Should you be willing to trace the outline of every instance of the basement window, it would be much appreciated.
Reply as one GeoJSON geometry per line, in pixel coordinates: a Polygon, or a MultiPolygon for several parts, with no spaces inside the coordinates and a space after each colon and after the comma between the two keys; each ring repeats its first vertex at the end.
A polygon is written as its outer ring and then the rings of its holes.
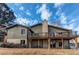
{"type": "Polygon", "coordinates": [[[21,29],[21,34],[25,34],[25,29],[21,29]]]}
{"type": "Polygon", "coordinates": [[[25,44],[25,40],[21,40],[20,42],[21,44],[25,44]]]}

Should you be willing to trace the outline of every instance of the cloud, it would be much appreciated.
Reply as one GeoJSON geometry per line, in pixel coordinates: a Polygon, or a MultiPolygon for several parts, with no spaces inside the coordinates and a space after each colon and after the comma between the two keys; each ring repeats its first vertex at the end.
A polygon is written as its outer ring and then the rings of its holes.
{"type": "Polygon", "coordinates": [[[79,27],[77,27],[73,30],[78,31],[77,33],[79,34],[79,27]]]}
{"type": "Polygon", "coordinates": [[[64,28],[71,29],[73,29],[75,24],[75,23],[71,23],[75,21],[74,20],[73,18],[72,21],[70,21],[71,24],[68,25],[67,20],[67,15],[66,17],[64,12],[62,12],[62,11],[60,7],[59,6],[57,13],[56,11],[56,15],[60,16],[59,17],[58,20],[59,20],[61,25],[58,25],[64,28]]]}
{"type": "Polygon", "coordinates": [[[73,19],[69,22],[71,23],[75,21],[77,19],[73,19]]]}
{"type": "Polygon", "coordinates": [[[73,30],[79,31],[79,27],[77,27],[73,30]]]}
{"type": "Polygon", "coordinates": [[[76,23],[78,21],[79,17],[72,17],[74,18],[70,20],[69,23],[69,24],[74,23],[76,23]]]}
{"type": "Polygon", "coordinates": [[[64,13],[60,13],[62,14],[60,15],[59,19],[62,25],[63,24],[67,24],[67,18],[64,13]]]}
{"type": "Polygon", "coordinates": [[[74,29],[74,27],[75,23],[70,24],[63,27],[69,29],[74,29]]]}
{"type": "Polygon", "coordinates": [[[22,6],[18,9],[20,10],[24,10],[24,7],[22,6]]]}
{"type": "Polygon", "coordinates": [[[37,5],[36,8],[37,9],[41,6],[39,5],[37,5]]]}
{"type": "Polygon", "coordinates": [[[61,3],[56,3],[55,2],[54,7],[58,9],[56,13],[57,16],[59,16],[58,20],[60,20],[60,24],[62,24],[60,26],[64,28],[70,29],[74,29],[75,25],[75,21],[74,23],[75,19],[73,19],[67,23],[67,20],[68,18],[62,10],[61,7],[63,4],[61,3]],[[68,25],[68,23],[69,23],[69,24],[68,25]]]}
{"type": "Polygon", "coordinates": [[[44,19],[42,20],[47,19],[48,21],[48,18],[53,14],[50,12],[49,11],[46,7],[46,4],[42,4],[42,6],[37,10],[37,14],[41,14],[41,19],[44,19]]]}
{"type": "Polygon", "coordinates": [[[60,7],[60,6],[64,4],[62,3],[55,3],[54,6],[56,8],[60,7]]]}
{"type": "Polygon", "coordinates": [[[63,28],[63,26],[67,27],[67,17],[63,11],[62,12],[61,5],[64,5],[61,3],[56,3],[55,2],[54,7],[57,8],[57,11],[55,15],[59,17],[57,18],[59,22],[60,20],[60,25],[58,26],[62,26],[63,28]]]}
{"type": "Polygon", "coordinates": [[[74,18],[68,22],[67,23],[68,18],[62,10],[61,7],[63,4],[59,3],[61,4],[54,4],[54,7],[58,9],[56,13],[57,16],[59,16],[58,20],[60,20],[61,27],[69,29],[72,29],[72,31],[75,27],[75,23],[76,19],[74,18]]]}
{"type": "Polygon", "coordinates": [[[58,20],[60,20],[61,24],[67,24],[67,17],[66,17],[64,12],[62,12],[61,5],[63,5],[63,3],[56,3],[55,2],[54,7],[58,9],[56,13],[57,16],[59,16],[58,20]]]}
{"type": "Polygon", "coordinates": [[[29,17],[30,16],[32,15],[28,9],[26,12],[26,13],[29,17]]]}
{"type": "Polygon", "coordinates": [[[31,16],[31,13],[27,12],[25,13],[29,16],[31,16]]]}
{"type": "Polygon", "coordinates": [[[38,20],[36,19],[34,20],[32,20],[32,25],[39,23],[38,22],[38,20]]]}
{"type": "Polygon", "coordinates": [[[30,19],[23,18],[21,17],[22,18],[17,18],[16,21],[16,23],[26,25],[30,23],[30,19]]]}
{"type": "Polygon", "coordinates": [[[71,20],[70,20],[68,24],[64,26],[65,28],[75,30],[74,28],[75,28],[76,23],[74,22],[78,19],[74,18],[71,20]]]}
{"type": "Polygon", "coordinates": [[[56,13],[56,15],[60,16],[62,12],[61,8],[59,7],[56,13]]]}
{"type": "Polygon", "coordinates": [[[22,4],[20,3],[14,3],[15,6],[20,6],[22,4]]]}

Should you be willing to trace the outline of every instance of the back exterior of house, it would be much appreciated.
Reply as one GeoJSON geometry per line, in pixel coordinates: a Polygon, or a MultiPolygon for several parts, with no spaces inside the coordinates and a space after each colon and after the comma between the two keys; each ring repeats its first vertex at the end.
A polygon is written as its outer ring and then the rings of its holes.
{"type": "Polygon", "coordinates": [[[31,31],[27,28],[27,27],[19,25],[15,24],[17,25],[14,25],[10,27],[7,28],[7,36],[5,38],[4,42],[17,44],[23,44],[27,45],[27,32],[31,31]]]}
{"type": "Polygon", "coordinates": [[[41,23],[37,24],[30,27],[30,29],[27,27],[20,26],[20,25],[7,28],[8,32],[7,30],[7,35],[5,41],[9,43],[20,44],[24,44],[28,46],[30,48],[70,48],[70,47],[69,43],[70,45],[69,41],[73,39],[76,39],[76,33],[72,33],[71,30],[66,29],[51,25],[48,25],[47,19],[46,21],[45,19],[43,23],[41,23]]]}
{"type": "Polygon", "coordinates": [[[74,40],[75,36],[73,36],[77,34],[74,32],[72,34],[71,30],[66,29],[58,27],[59,26],[52,25],[48,25],[47,20],[43,20],[45,21],[41,24],[37,24],[31,27],[31,28],[34,33],[35,34],[33,34],[29,36],[29,40],[31,41],[31,45],[30,43],[31,47],[36,48],[40,48],[38,47],[45,48],[70,48],[70,44],[69,46],[70,42],[68,41],[72,40],[72,37],[74,40]]]}

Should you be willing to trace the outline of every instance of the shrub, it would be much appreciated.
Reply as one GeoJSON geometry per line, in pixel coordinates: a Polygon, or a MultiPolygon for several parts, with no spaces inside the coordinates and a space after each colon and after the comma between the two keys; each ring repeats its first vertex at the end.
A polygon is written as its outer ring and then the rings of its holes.
{"type": "Polygon", "coordinates": [[[8,43],[7,46],[9,48],[13,48],[14,46],[14,44],[12,43],[8,43]]]}
{"type": "Polygon", "coordinates": [[[8,48],[26,48],[28,47],[24,44],[16,44],[12,43],[8,43],[6,44],[1,44],[1,47],[8,48]]]}
{"type": "Polygon", "coordinates": [[[20,48],[20,44],[14,44],[14,48],[20,48]]]}
{"type": "Polygon", "coordinates": [[[24,44],[20,45],[21,48],[25,48],[28,47],[24,44]]]}
{"type": "Polygon", "coordinates": [[[4,48],[8,46],[5,44],[1,44],[1,47],[5,47],[4,48]]]}

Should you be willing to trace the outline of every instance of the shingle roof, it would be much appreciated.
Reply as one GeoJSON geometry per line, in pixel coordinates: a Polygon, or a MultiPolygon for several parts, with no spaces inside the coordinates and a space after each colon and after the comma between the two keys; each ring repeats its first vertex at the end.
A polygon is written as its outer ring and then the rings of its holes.
{"type": "MultiPolygon", "coordinates": [[[[28,26],[24,26],[19,24],[15,24],[8,27],[5,28],[8,29],[9,29],[16,26],[20,26],[30,29],[32,32],[31,28],[37,26],[42,25],[42,23],[38,23],[38,24],[33,25],[29,27],[28,26]]],[[[48,25],[49,27],[53,27],[58,29],[67,30],[65,31],[70,31],[70,29],[63,28],[56,26],[52,25],[48,25]]]]}
{"type": "MultiPolygon", "coordinates": [[[[72,31],[70,29],[62,28],[58,26],[50,25],[48,24],[49,27],[52,27],[64,30],[68,31],[72,31]]],[[[32,25],[31,28],[37,26],[42,25],[42,23],[37,23],[39,24],[32,25]]]]}
{"type": "Polygon", "coordinates": [[[42,23],[37,23],[39,24],[35,24],[31,26],[31,28],[39,25],[42,25],[42,23]]]}
{"type": "Polygon", "coordinates": [[[8,29],[12,28],[16,26],[21,26],[26,28],[30,28],[29,27],[18,24],[13,24],[15,25],[12,25],[8,27],[5,28],[8,29]]]}
{"type": "Polygon", "coordinates": [[[5,28],[8,29],[12,28],[16,26],[21,26],[27,28],[32,32],[34,32],[29,28],[31,27],[21,25],[19,24],[16,24],[12,25],[8,27],[5,28]]]}

